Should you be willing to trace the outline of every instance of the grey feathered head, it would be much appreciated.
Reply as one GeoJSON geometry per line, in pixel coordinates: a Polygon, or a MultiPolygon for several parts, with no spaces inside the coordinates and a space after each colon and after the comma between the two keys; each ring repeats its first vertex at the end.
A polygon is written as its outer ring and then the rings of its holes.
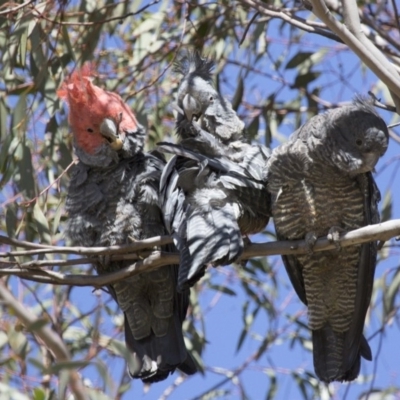
{"type": "Polygon", "coordinates": [[[299,138],[305,138],[310,148],[314,149],[313,154],[317,157],[351,175],[372,171],[380,158],[387,150],[389,134],[386,124],[376,111],[371,101],[358,95],[351,104],[331,110],[324,114],[314,117],[303,126],[298,133],[299,138]]]}
{"type": "Polygon", "coordinates": [[[184,76],[178,89],[178,105],[185,113],[187,120],[191,121],[194,116],[200,116],[205,110],[211,104],[216,100],[222,102],[224,101],[214,87],[212,76],[212,71],[214,67],[214,61],[201,57],[198,52],[189,52],[180,58],[175,65],[175,71],[184,76]]]}
{"type": "Polygon", "coordinates": [[[188,80],[196,76],[201,78],[212,83],[212,72],[215,66],[215,62],[207,57],[201,57],[197,51],[192,52],[188,52],[180,57],[174,64],[174,72],[181,74],[188,80]]]}
{"type": "Polygon", "coordinates": [[[244,124],[237,116],[230,103],[220,95],[213,85],[212,76],[212,70],[214,66],[214,61],[202,57],[196,52],[192,52],[182,57],[175,66],[175,70],[184,75],[178,90],[178,107],[184,112],[178,114],[176,126],[178,135],[183,138],[193,135],[188,127],[188,122],[191,123],[194,118],[199,120],[201,127],[220,140],[226,142],[240,139],[243,135],[244,124]]]}

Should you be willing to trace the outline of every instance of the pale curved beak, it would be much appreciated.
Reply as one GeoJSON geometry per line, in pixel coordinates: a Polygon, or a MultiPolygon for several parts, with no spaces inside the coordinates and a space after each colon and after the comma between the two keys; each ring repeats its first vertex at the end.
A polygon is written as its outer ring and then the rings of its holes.
{"type": "Polygon", "coordinates": [[[118,135],[117,127],[113,120],[109,119],[110,118],[105,118],[102,122],[100,126],[100,132],[102,136],[106,138],[109,143],[111,148],[116,151],[117,151],[121,149],[123,145],[123,141],[121,139],[118,135]]]}
{"type": "Polygon", "coordinates": [[[201,112],[201,106],[199,102],[193,97],[189,94],[186,94],[184,97],[182,102],[183,110],[186,116],[189,121],[192,121],[193,115],[198,114],[201,112]]]}
{"type": "Polygon", "coordinates": [[[368,153],[363,156],[363,164],[366,171],[373,171],[380,158],[380,154],[378,153],[370,152],[372,153],[368,153]]]}

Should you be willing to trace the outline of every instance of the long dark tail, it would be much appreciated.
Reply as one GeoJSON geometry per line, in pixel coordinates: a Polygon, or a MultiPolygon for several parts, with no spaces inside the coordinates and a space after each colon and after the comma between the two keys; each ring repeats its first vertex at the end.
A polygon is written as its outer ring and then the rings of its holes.
{"type": "Polygon", "coordinates": [[[197,370],[196,364],[187,351],[184,341],[182,329],[182,323],[186,316],[189,299],[189,291],[177,292],[176,285],[178,270],[178,266],[173,265],[160,268],[156,270],[143,273],[115,283],[110,289],[112,294],[124,312],[125,320],[125,339],[128,350],[133,355],[128,366],[130,374],[133,378],[139,378],[146,382],[155,382],[165,379],[178,368],[187,374],[194,374],[197,370]]]}
{"type": "Polygon", "coordinates": [[[334,381],[351,381],[357,378],[360,371],[361,360],[361,356],[368,360],[372,360],[371,350],[365,337],[363,335],[360,341],[354,341],[358,344],[358,349],[350,349],[350,351],[345,350],[345,344],[347,332],[342,333],[334,332],[329,324],[320,329],[312,331],[314,367],[317,375],[320,380],[328,383],[334,381]]]}
{"type": "Polygon", "coordinates": [[[154,383],[165,379],[178,368],[187,375],[191,375],[197,372],[197,367],[195,362],[191,356],[187,351],[183,340],[181,323],[175,315],[171,322],[167,334],[159,338],[153,334],[141,340],[135,340],[125,317],[125,339],[127,347],[133,355],[132,363],[129,366],[129,372],[132,378],[138,378],[147,383],[154,383]]]}

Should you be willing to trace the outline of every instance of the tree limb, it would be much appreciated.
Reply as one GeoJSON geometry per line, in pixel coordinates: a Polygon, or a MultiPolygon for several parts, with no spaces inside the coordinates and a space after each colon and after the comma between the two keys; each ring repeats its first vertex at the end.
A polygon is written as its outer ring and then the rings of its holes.
{"type": "MultiPolygon", "coordinates": [[[[59,272],[38,268],[48,264],[63,266],[66,261],[50,260],[36,260],[22,264],[18,264],[11,268],[1,268],[0,273],[4,275],[12,275],[25,279],[45,283],[61,285],[86,286],[102,287],[141,273],[155,269],[165,265],[179,264],[179,254],[156,251],[144,253],[145,259],[137,260],[138,254],[120,254],[122,249],[118,246],[112,246],[113,250],[107,250],[112,261],[132,259],[136,261],[127,267],[115,272],[102,274],[98,276],[90,276],[82,274],[64,274],[59,272]]],[[[341,234],[339,241],[341,248],[378,240],[383,242],[400,235],[400,218],[379,224],[371,225],[341,234]]],[[[310,250],[305,240],[294,240],[292,241],[281,241],[262,243],[254,243],[246,246],[241,258],[242,260],[258,257],[272,255],[288,255],[305,254],[310,250]]],[[[336,245],[324,237],[318,239],[313,249],[316,252],[336,249],[336,245]]],[[[86,264],[90,262],[94,262],[93,258],[83,258],[72,260],[74,264],[86,264]]],[[[96,249],[104,254],[106,248],[98,248],[96,249]]],[[[147,239],[145,241],[158,240],[163,237],[147,239]]],[[[86,251],[86,247],[79,249],[86,251]]],[[[141,245],[138,241],[135,245],[141,245]]],[[[126,245],[125,250],[130,248],[126,245]]]]}
{"type": "Polygon", "coordinates": [[[343,13],[345,24],[338,21],[332,14],[328,8],[324,0],[310,0],[312,7],[312,12],[322,21],[326,28],[310,24],[307,20],[300,18],[284,9],[275,9],[267,3],[256,0],[240,0],[240,4],[248,6],[265,16],[274,18],[279,18],[305,31],[321,35],[336,41],[345,43],[375,74],[379,78],[388,86],[393,100],[396,106],[397,112],[400,113],[400,77],[395,67],[373,43],[373,42],[366,37],[361,27],[356,0],[343,0],[343,13]]]}
{"type": "Polygon", "coordinates": [[[316,26],[308,23],[308,21],[282,9],[274,10],[266,3],[256,0],[241,0],[239,1],[242,5],[246,5],[256,10],[261,14],[268,17],[281,19],[305,31],[323,36],[341,43],[343,42],[341,38],[328,30],[322,27],[322,25],[316,26]]]}
{"type": "MultiPolygon", "coordinates": [[[[33,328],[32,333],[43,341],[47,348],[50,350],[57,362],[65,362],[71,361],[71,357],[65,344],[58,334],[47,326],[39,326],[34,329],[33,328]]],[[[18,318],[28,329],[40,320],[36,317],[32,310],[28,310],[26,306],[20,303],[7,288],[3,280],[0,280],[0,298],[8,307],[12,309],[15,314],[18,318]]],[[[71,391],[74,395],[74,398],[78,400],[89,400],[89,396],[87,394],[80,377],[77,371],[68,371],[69,377],[69,386],[71,391]]]]}
{"type": "Polygon", "coordinates": [[[362,30],[359,19],[357,6],[353,0],[343,0],[344,14],[345,24],[340,23],[330,12],[324,0],[310,0],[313,6],[312,12],[346,43],[357,55],[375,74],[379,78],[386,84],[391,92],[393,100],[396,104],[397,112],[400,113],[400,80],[399,75],[394,67],[386,58],[373,44],[365,35],[362,30]]]}
{"type": "Polygon", "coordinates": [[[159,236],[134,242],[132,244],[126,245],[103,247],[80,247],[54,246],[29,242],[10,238],[6,236],[0,235],[0,243],[12,246],[33,249],[32,251],[22,251],[6,252],[0,253],[0,257],[42,254],[61,253],[87,255],[125,254],[130,253],[134,253],[145,249],[149,249],[158,246],[162,246],[174,242],[170,236],[159,236]]]}
{"type": "Polygon", "coordinates": [[[34,0],[29,0],[12,8],[7,8],[4,10],[0,11],[0,15],[6,15],[14,13],[23,8],[29,5],[29,4],[34,2],[34,0]]]}

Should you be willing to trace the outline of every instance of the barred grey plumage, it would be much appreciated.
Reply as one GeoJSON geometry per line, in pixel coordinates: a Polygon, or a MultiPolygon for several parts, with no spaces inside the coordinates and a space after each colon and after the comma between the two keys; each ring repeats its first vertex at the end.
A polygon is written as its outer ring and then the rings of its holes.
{"type": "Polygon", "coordinates": [[[218,265],[228,264],[238,259],[243,251],[243,235],[259,232],[267,225],[270,214],[270,197],[266,187],[266,165],[270,152],[265,146],[248,144],[244,137],[244,124],[239,118],[229,102],[220,95],[213,86],[211,73],[213,62],[201,57],[196,53],[192,53],[180,60],[178,69],[184,76],[178,91],[178,109],[183,110],[178,114],[176,126],[178,135],[181,139],[179,146],[166,143],[159,144],[159,150],[178,155],[171,160],[163,173],[161,181],[161,191],[164,200],[163,211],[168,217],[167,227],[174,237],[181,256],[178,283],[178,288],[185,288],[194,284],[203,274],[207,264],[218,265]]]}
{"type": "MultiPolygon", "coordinates": [[[[72,84],[67,85],[67,90],[75,90],[74,95],[69,101],[70,109],[76,112],[75,119],[70,116],[70,123],[74,136],[75,150],[80,160],[73,170],[66,202],[66,209],[69,215],[66,234],[75,245],[88,246],[104,246],[128,244],[133,241],[166,234],[159,205],[159,181],[166,162],[158,156],[143,152],[145,132],[117,95],[93,86],[90,80],[86,81],[79,74],[72,77],[72,84]],[[108,106],[111,102],[116,99],[114,110],[107,115],[108,106]],[[84,100],[77,111],[76,97],[84,100]],[[127,121],[122,129],[122,119],[127,121]],[[98,105],[100,97],[103,102],[98,105]],[[90,106],[96,107],[91,111],[90,106]]],[[[126,345],[133,355],[133,364],[128,366],[131,376],[150,383],[163,380],[177,368],[188,374],[193,374],[198,369],[185,347],[182,330],[182,323],[186,315],[189,298],[189,290],[176,293],[178,265],[170,265],[123,280],[109,286],[109,291],[125,314],[125,337],[126,345]]],[[[115,271],[130,265],[131,261],[110,261],[110,257],[103,257],[102,262],[93,262],[99,274],[115,271]]],[[[172,250],[164,247],[164,251],[172,250]]]]}
{"type": "MultiPolygon", "coordinates": [[[[380,157],[385,153],[388,143],[388,131],[385,124],[368,101],[358,98],[351,104],[312,118],[290,137],[288,141],[274,150],[268,164],[268,187],[272,195],[272,214],[278,239],[306,239],[312,248],[315,238],[330,234],[336,241],[340,230],[349,231],[379,221],[378,203],[380,195],[371,173],[380,157]]],[[[325,382],[354,380],[358,376],[360,368],[360,356],[372,360],[371,350],[363,334],[364,321],[371,297],[377,253],[377,243],[373,242],[341,249],[296,256],[282,256],[283,261],[291,281],[300,299],[308,306],[309,326],[312,331],[314,364],[317,376],[325,382]]]]}

